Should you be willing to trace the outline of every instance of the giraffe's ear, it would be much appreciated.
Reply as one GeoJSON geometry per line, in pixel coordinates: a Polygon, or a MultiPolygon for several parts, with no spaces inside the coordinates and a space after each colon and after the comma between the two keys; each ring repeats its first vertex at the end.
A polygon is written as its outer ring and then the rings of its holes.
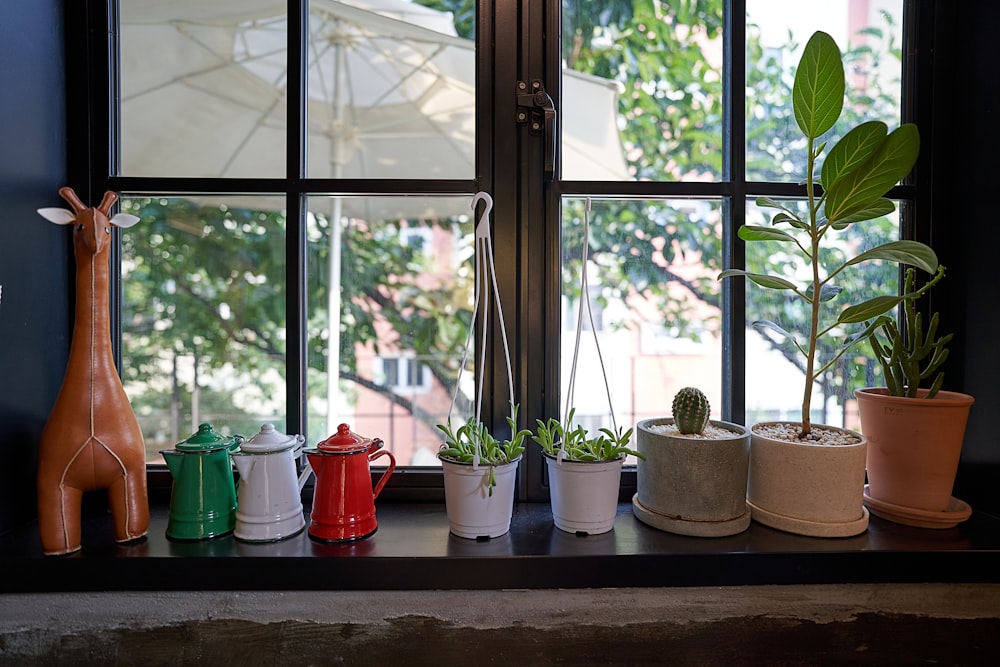
{"type": "Polygon", "coordinates": [[[111,224],[121,228],[128,228],[135,225],[140,221],[139,217],[130,214],[122,213],[118,213],[110,220],[111,224]]]}
{"type": "Polygon", "coordinates": [[[73,223],[76,219],[76,215],[72,212],[68,210],[60,208],[42,208],[36,210],[40,215],[51,222],[57,224],[64,225],[73,223]]]}

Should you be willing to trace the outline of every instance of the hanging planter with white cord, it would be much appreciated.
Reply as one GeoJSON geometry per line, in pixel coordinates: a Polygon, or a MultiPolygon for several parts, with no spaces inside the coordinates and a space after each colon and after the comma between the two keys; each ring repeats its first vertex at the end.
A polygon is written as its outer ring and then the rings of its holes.
{"type": "Polygon", "coordinates": [[[460,537],[472,539],[486,539],[500,536],[509,531],[512,514],[516,471],[529,431],[517,429],[517,405],[514,401],[510,355],[496,277],[489,223],[489,215],[494,202],[488,193],[480,192],[474,196],[471,206],[474,213],[478,202],[484,202],[485,208],[476,225],[475,236],[476,253],[475,296],[472,318],[447,423],[438,427],[446,437],[438,453],[444,472],[446,507],[451,532],[460,537]],[[475,332],[476,316],[481,312],[481,358],[485,358],[487,347],[490,294],[495,297],[508,379],[510,415],[506,419],[512,434],[510,440],[497,440],[481,419],[483,388],[483,375],[479,374],[476,389],[475,414],[460,426],[453,428],[451,419],[475,332]],[[479,266],[486,267],[488,280],[484,280],[479,266]]]}
{"type": "Polygon", "coordinates": [[[578,315],[573,357],[567,391],[565,416],[562,421],[551,419],[547,422],[536,421],[538,427],[533,439],[542,446],[549,476],[553,520],[557,529],[582,535],[604,534],[612,529],[617,511],[621,468],[626,455],[631,454],[641,458],[641,454],[629,448],[632,430],[622,431],[615,422],[613,402],[590,304],[586,269],[591,201],[588,197],[585,204],[583,254],[581,277],[581,304],[578,315]],[[573,405],[577,364],[580,347],[584,310],[589,318],[609,404],[612,427],[600,429],[598,434],[589,434],[582,425],[573,426],[575,411],[573,405]]]}

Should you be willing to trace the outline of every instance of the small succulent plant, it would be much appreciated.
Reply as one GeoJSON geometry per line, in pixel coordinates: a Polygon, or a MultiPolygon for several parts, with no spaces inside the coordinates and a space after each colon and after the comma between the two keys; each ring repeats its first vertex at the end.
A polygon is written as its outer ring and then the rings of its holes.
{"type": "Polygon", "coordinates": [[[904,301],[904,326],[899,328],[892,318],[883,315],[876,323],[886,338],[886,342],[880,341],[878,334],[873,334],[870,340],[873,350],[883,369],[886,385],[891,395],[914,398],[922,381],[934,377],[925,398],[934,398],[943,384],[944,375],[940,368],[948,357],[948,345],[952,339],[952,334],[937,338],[939,314],[935,311],[924,330],[922,314],[916,311],[915,300],[943,278],[945,267],[939,265],[937,274],[919,290],[915,290],[915,269],[909,268],[905,271],[904,292],[913,296],[904,301]]]}
{"type": "Polygon", "coordinates": [[[458,463],[466,463],[486,466],[487,486],[491,497],[496,484],[494,467],[517,460],[523,454],[525,439],[532,434],[528,429],[517,429],[517,418],[519,405],[511,403],[511,416],[506,419],[512,435],[510,440],[497,440],[490,432],[487,426],[477,419],[470,417],[468,421],[456,429],[452,427],[450,415],[446,424],[438,424],[437,428],[445,435],[445,441],[438,453],[439,458],[458,463]]]}
{"type": "Polygon", "coordinates": [[[575,414],[575,408],[570,410],[565,425],[552,417],[546,422],[536,420],[537,427],[536,432],[531,438],[540,445],[545,453],[551,456],[558,456],[562,449],[567,461],[613,461],[630,454],[644,460],[644,455],[628,447],[633,431],[632,427],[625,431],[619,426],[615,432],[608,428],[600,428],[598,435],[590,435],[582,425],[571,427],[575,414]]]}
{"type": "Polygon", "coordinates": [[[674,421],[680,433],[685,434],[698,434],[702,433],[709,420],[710,404],[703,392],[694,387],[685,387],[678,391],[672,402],[672,410],[674,421]]]}

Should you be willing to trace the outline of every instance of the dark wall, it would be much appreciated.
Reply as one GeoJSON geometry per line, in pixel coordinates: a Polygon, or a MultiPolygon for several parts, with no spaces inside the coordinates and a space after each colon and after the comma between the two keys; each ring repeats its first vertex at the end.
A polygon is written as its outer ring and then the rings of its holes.
{"type": "Polygon", "coordinates": [[[974,2],[937,2],[935,20],[937,40],[934,55],[935,86],[934,99],[935,131],[934,152],[935,186],[933,209],[935,233],[931,241],[949,272],[933,305],[941,312],[942,328],[957,334],[952,349],[953,361],[947,371],[945,387],[975,396],[963,450],[963,464],[955,494],[977,507],[1000,513],[1000,488],[995,484],[1000,475],[1000,435],[992,424],[1000,413],[1000,294],[995,270],[1000,260],[1000,247],[992,240],[1000,224],[997,201],[998,168],[1000,81],[995,59],[996,26],[1000,20],[1000,4],[981,0],[974,2]]]}
{"type": "Polygon", "coordinates": [[[0,303],[0,473],[0,532],[33,519],[35,512],[34,470],[38,437],[61,382],[67,356],[70,318],[67,294],[71,278],[69,244],[66,230],[46,222],[34,209],[62,205],[57,193],[66,178],[64,71],[62,8],[60,0],[5,0],[0,3],[0,212],[0,284],[3,288],[0,303]]]}

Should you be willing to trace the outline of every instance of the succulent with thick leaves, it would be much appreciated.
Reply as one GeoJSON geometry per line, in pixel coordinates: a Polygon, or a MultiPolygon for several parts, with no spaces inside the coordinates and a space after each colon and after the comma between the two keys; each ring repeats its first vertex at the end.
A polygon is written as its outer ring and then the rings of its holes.
{"type": "Polygon", "coordinates": [[[925,332],[921,313],[916,311],[915,299],[926,292],[944,277],[945,266],[939,266],[936,275],[918,290],[914,290],[916,277],[915,269],[906,269],[904,281],[904,292],[914,296],[904,301],[904,325],[901,329],[892,318],[884,316],[876,322],[887,339],[884,343],[880,341],[877,333],[872,335],[870,343],[883,369],[887,389],[892,396],[916,398],[921,382],[933,376],[933,380],[924,398],[934,398],[943,384],[944,375],[940,368],[948,357],[949,351],[947,347],[954,334],[936,338],[940,314],[935,312],[930,318],[925,332]]]}
{"type": "Polygon", "coordinates": [[[681,434],[698,434],[702,433],[709,420],[710,406],[708,399],[700,390],[694,387],[685,387],[678,391],[672,402],[672,410],[674,422],[681,434]]]}

